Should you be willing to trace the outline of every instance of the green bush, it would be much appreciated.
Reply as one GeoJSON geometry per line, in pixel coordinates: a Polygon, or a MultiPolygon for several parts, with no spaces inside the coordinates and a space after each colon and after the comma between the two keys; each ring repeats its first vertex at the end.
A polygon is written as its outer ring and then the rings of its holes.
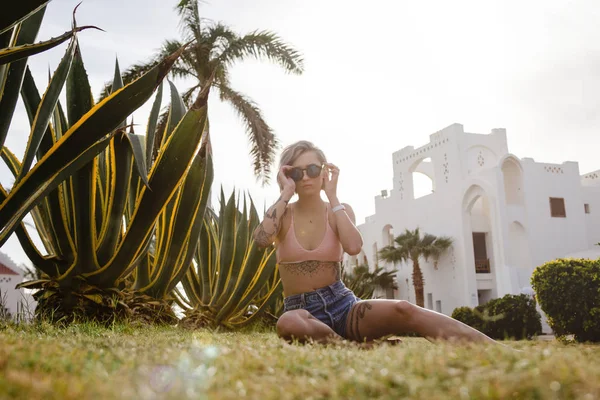
{"type": "Polygon", "coordinates": [[[523,294],[519,295],[512,295],[508,294],[501,298],[494,299],[485,304],[483,308],[487,311],[489,318],[484,325],[484,330],[488,336],[496,338],[513,338],[520,339],[524,338],[531,339],[533,336],[541,334],[542,329],[541,322],[541,317],[536,308],[536,304],[534,299],[523,294]]]}
{"type": "Polygon", "coordinates": [[[536,293],[537,299],[542,309],[547,316],[549,325],[558,336],[573,334],[576,341],[583,342],[587,341],[600,342],[600,260],[578,259],[558,259],[546,263],[536,268],[531,279],[532,286],[536,293]]]}
{"type": "Polygon", "coordinates": [[[541,317],[536,309],[534,300],[526,295],[512,295],[508,294],[501,298],[494,299],[482,306],[478,306],[474,309],[467,307],[460,307],[454,310],[452,314],[452,318],[456,319],[484,333],[490,337],[496,339],[505,339],[509,338],[520,339],[530,339],[534,336],[540,334],[542,329],[541,324],[541,317]]]}
{"type": "Polygon", "coordinates": [[[464,306],[463,307],[459,307],[453,310],[451,317],[468,325],[478,330],[482,330],[483,320],[478,316],[474,310],[468,307],[464,306]]]}

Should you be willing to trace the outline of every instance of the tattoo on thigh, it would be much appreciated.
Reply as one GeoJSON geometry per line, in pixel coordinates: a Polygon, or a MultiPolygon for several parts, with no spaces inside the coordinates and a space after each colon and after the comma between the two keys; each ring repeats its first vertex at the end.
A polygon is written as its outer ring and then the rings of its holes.
{"type": "Polygon", "coordinates": [[[359,320],[364,319],[365,315],[367,311],[372,309],[372,305],[367,302],[359,302],[351,309],[350,314],[348,318],[349,322],[349,328],[347,333],[349,338],[358,341],[362,341],[363,337],[360,332],[359,327],[359,320]]]}

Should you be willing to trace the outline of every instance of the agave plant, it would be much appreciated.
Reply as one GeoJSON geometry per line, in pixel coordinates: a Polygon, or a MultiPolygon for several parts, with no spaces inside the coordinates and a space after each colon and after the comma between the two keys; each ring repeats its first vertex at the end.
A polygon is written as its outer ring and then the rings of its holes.
{"type": "Polygon", "coordinates": [[[259,223],[258,215],[251,199],[248,211],[245,195],[243,208],[240,212],[233,192],[227,203],[221,191],[220,210],[218,215],[208,208],[205,215],[202,229],[198,238],[198,245],[193,263],[182,280],[181,288],[177,287],[174,291],[177,303],[186,311],[182,324],[190,326],[220,326],[232,329],[239,328],[254,321],[282,295],[282,287],[276,264],[274,247],[260,248],[253,239],[252,233],[259,223]]]}
{"type": "MultiPolygon", "coordinates": [[[[0,207],[0,222],[6,209],[18,211],[0,235],[13,229],[33,265],[44,273],[44,279],[22,283],[21,287],[40,289],[36,294],[39,315],[51,313],[54,318],[71,318],[75,315],[102,320],[130,311],[126,303],[164,308],[158,300],[164,300],[190,264],[195,250],[195,240],[200,230],[212,177],[212,162],[207,138],[203,133],[206,122],[206,92],[201,93],[188,112],[179,102],[173,100],[168,123],[161,144],[161,153],[153,165],[145,155],[152,150],[153,135],[141,136],[124,129],[127,116],[145,102],[158,86],[158,92],[148,123],[149,131],[154,132],[162,95],[162,81],[182,49],[167,58],[153,70],[124,87],[117,62],[112,93],[95,105],[76,38],[73,38],[44,95],[40,96],[30,72],[26,72],[21,90],[32,128],[23,160],[19,160],[9,149],[2,147],[2,156],[15,177],[15,184],[0,207]],[[30,210],[45,251],[38,250],[19,219],[30,210]],[[67,112],[65,116],[58,97],[66,81],[67,112]],[[40,115],[48,115],[45,125],[40,125],[40,115]],[[29,167],[36,156],[39,161],[29,172],[29,167]],[[152,249],[148,246],[153,240],[161,245],[152,249]],[[74,153],[82,149],[85,157],[74,153]],[[52,175],[51,167],[58,171],[52,175]]],[[[176,100],[179,96],[171,83],[172,98],[176,100]]]]}

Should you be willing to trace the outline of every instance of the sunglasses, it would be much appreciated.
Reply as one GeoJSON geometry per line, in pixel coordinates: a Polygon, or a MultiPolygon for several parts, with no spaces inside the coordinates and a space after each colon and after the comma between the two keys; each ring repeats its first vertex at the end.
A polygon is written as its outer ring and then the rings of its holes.
{"type": "Polygon", "coordinates": [[[315,164],[311,164],[304,168],[295,167],[289,171],[288,176],[296,182],[302,180],[305,170],[309,178],[314,178],[318,177],[321,173],[323,167],[315,164]]]}

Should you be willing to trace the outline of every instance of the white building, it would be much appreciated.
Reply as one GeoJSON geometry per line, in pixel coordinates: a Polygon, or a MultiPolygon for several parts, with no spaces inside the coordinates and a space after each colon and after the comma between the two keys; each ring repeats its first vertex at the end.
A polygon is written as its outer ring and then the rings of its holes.
{"type": "MultiPolygon", "coordinates": [[[[392,243],[392,238],[407,229],[420,228],[422,232],[453,237],[453,247],[439,260],[437,270],[431,261],[421,263],[425,281],[425,306],[448,315],[458,306],[474,306],[507,294],[518,294],[530,285],[530,276],[535,267],[547,261],[573,253],[592,249],[600,240],[600,170],[582,175],[576,162],[557,164],[539,163],[530,158],[520,159],[508,152],[505,129],[493,129],[490,134],[465,133],[461,124],[454,124],[430,136],[430,142],[416,149],[410,146],[393,153],[393,189],[375,197],[375,214],[366,218],[365,223],[358,227],[364,238],[364,247],[358,261],[363,264],[366,260],[372,269],[377,262],[377,250],[392,243]],[[432,179],[430,193],[417,199],[414,195],[413,178],[420,173],[432,179]]],[[[398,265],[397,279],[399,288],[393,297],[414,302],[415,298],[411,277],[412,265],[398,265]]],[[[354,257],[349,264],[357,263],[354,257]]]]}
{"type": "Polygon", "coordinates": [[[16,289],[15,286],[23,281],[23,271],[9,256],[0,251],[0,317],[10,315],[14,317],[18,314],[24,314],[27,303],[34,301],[29,295],[26,295],[22,289],[16,289]]]}

